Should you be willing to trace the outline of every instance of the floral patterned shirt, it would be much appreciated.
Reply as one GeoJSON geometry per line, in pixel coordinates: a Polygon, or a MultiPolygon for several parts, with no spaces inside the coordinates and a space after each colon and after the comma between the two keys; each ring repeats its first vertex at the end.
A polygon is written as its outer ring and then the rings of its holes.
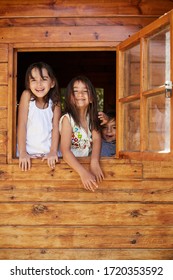
{"type": "Polygon", "coordinates": [[[89,129],[89,118],[87,115],[88,129],[88,133],[86,132],[84,128],[80,127],[79,126],[75,124],[73,118],[68,114],[66,114],[62,116],[60,120],[59,127],[60,132],[61,134],[62,121],[65,116],[67,117],[69,121],[72,128],[71,148],[71,150],[76,157],[84,157],[89,155],[91,151],[92,137],[91,131],[89,129]]]}

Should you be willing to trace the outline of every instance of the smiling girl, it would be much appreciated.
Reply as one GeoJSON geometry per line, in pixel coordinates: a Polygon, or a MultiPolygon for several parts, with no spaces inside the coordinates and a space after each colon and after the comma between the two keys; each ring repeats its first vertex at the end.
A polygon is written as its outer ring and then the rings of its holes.
{"type": "Polygon", "coordinates": [[[18,117],[18,129],[17,133],[18,137],[18,144],[19,166],[23,171],[25,171],[31,168],[31,158],[41,157],[43,160],[46,159],[48,164],[51,168],[55,167],[56,162],[58,162],[58,152],[59,134],[58,127],[61,114],[59,90],[58,87],[58,83],[51,67],[47,64],[43,62],[37,62],[39,63],[34,63],[27,68],[25,79],[25,86],[26,88],[22,94],[20,99],[18,117]]]}
{"type": "Polygon", "coordinates": [[[95,89],[88,78],[84,76],[77,76],[71,80],[67,87],[65,98],[65,114],[61,117],[60,122],[61,146],[61,150],[64,160],[79,174],[84,187],[88,190],[94,191],[98,187],[98,183],[102,181],[104,177],[103,173],[101,169],[99,161],[100,157],[101,141],[100,127],[97,112],[97,98],[95,89]],[[90,155],[90,169],[88,170],[80,163],[77,157],[85,157],[90,155]]]}

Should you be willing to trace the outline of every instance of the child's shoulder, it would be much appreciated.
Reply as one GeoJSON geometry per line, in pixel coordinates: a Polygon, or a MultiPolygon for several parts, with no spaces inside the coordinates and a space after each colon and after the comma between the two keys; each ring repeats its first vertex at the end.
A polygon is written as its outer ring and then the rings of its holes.
{"type": "Polygon", "coordinates": [[[23,97],[24,96],[26,98],[31,99],[31,92],[29,90],[25,89],[22,93],[21,97],[22,96],[23,97]]]}
{"type": "Polygon", "coordinates": [[[70,122],[70,115],[67,113],[66,113],[62,115],[60,119],[60,122],[62,122],[64,118],[67,118],[70,122]]]}
{"type": "Polygon", "coordinates": [[[59,126],[61,131],[63,120],[66,119],[67,119],[71,127],[72,126],[74,125],[74,121],[72,117],[71,117],[69,113],[66,113],[62,115],[60,119],[59,126]]]}
{"type": "Polygon", "coordinates": [[[24,90],[21,95],[20,102],[29,102],[31,99],[31,94],[29,90],[24,90]]]}

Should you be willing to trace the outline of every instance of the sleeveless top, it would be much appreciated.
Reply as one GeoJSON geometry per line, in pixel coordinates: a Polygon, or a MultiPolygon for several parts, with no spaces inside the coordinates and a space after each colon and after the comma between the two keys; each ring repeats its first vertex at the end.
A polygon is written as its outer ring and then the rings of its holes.
{"type": "Polygon", "coordinates": [[[76,125],[72,117],[67,113],[60,118],[59,127],[60,132],[61,134],[62,122],[63,118],[66,116],[68,119],[72,128],[71,148],[72,153],[77,157],[82,157],[89,156],[90,152],[91,152],[92,138],[92,134],[90,130],[89,129],[89,116],[87,116],[88,130],[88,134],[85,130],[85,129],[76,125]]]}
{"type": "Polygon", "coordinates": [[[52,103],[53,105],[52,100],[49,100],[49,103],[47,108],[43,109],[38,108],[36,105],[35,100],[34,101],[30,101],[29,106],[28,118],[27,125],[26,146],[26,150],[28,154],[37,156],[42,156],[47,153],[50,152],[52,133],[52,129],[53,127],[52,122],[53,118],[52,103]]]}

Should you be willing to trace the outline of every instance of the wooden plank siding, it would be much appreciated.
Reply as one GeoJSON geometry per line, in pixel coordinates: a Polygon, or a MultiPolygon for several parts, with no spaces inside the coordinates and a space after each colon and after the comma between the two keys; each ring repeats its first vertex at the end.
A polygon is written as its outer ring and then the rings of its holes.
{"type": "Polygon", "coordinates": [[[49,0],[38,0],[35,2],[34,0],[26,1],[17,0],[13,1],[9,0],[1,0],[1,9],[0,16],[7,18],[19,16],[29,17],[33,16],[34,17],[71,17],[73,14],[73,17],[87,16],[98,17],[105,17],[105,15],[111,16],[120,15],[145,15],[149,16],[156,15],[157,17],[172,9],[172,0],[156,0],[152,1],[148,0],[136,1],[131,1],[127,0],[121,1],[115,1],[107,0],[106,2],[102,0],[97,0],[93,2],[92,0],[80,0],[80,2],[76,0],[70,1],[61,1],[57,0],[53,2],[49,0]]]}
{"type": "MultiPolygon", "coordinates": [[[[13,48],[20,51],[85,50],[115,50],[118,44],[165,13],[173,9],[173,2],[169,0],[115,1],[70,0],[66,1],[34,0],[27,1],[23,0],[0,0],[0,7],[0,259],[82,259],[112,259],[173,259],[173,162],[169,157],[169,161],[135,161],[127,159],[107,158],[101,158],[101,165],[106,178],[94,193],[85,190],[77,173],[61,159],[54,170],[50,170],[47,164],[37,159],[32,161],[32,169],[27,172],[22,172],[19,168],[17,159],[11,158],[15,132],[13,111],[16,107],[14,90],[16,85],[15,69],[16,56],[13,60],[13,48]]],[[[84,158],[79,160],[89,169],[89,160],[84,158]]],[[[103,79],[107,79],[105,74],[103,79]]]]}
{"type": "MultiPolygon", "coordinates": [[[[38,169],[42,176],[42,182],[34,165],[38,165],[35,161],[31,170],[27,172],[18,171],[18,165],[0,165],[1,178],[0,185],[0,242],[1,246],[0,253],[0,259],[7,259],[11,258],[20,259],[79,259],[105,259],[149,259],[173,259],[172,243],[173,237],[173,180],[164,175],[165,168],[173,169],[173,162],[156,164],[153,162],[131,162],[124,160],[110,159],[109,166],[103,158],[102,165],[106,178],[100,185],[98,190],[94,193],[86,191],[83,187],[77,175],[62,160],[53,173],[43,162],[38,169]],[[155,178],[155,173],[161,173],[164,180],[155,178]],[[147,179],[149,171],[154,175],[147,179]],[[64,175],[67,179],[63,180],[64,175]]],[[[87,166],[87,159],[82,162],[87,166]]]]}

